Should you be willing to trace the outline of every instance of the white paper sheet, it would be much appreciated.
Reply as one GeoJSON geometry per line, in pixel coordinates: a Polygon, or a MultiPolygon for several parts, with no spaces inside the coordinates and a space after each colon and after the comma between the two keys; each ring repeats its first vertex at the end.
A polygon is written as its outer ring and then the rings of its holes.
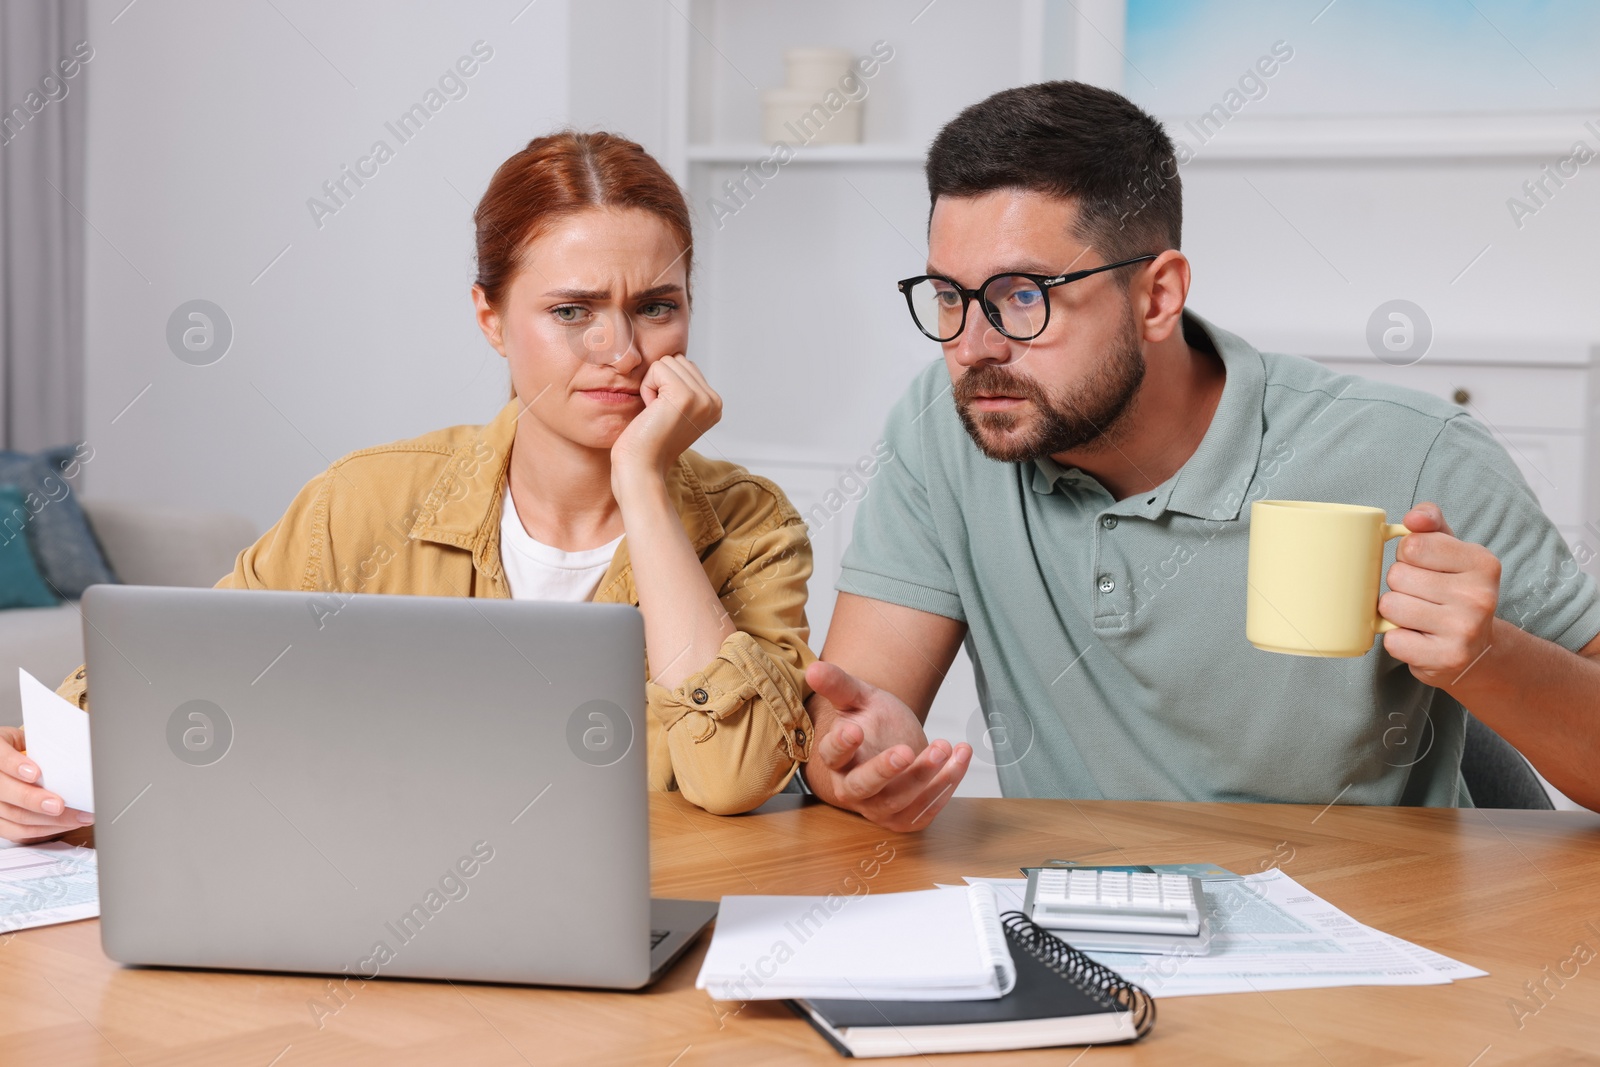
{"type": "MultiPolygon", "coordinates": [[[[1207,879],[1203,886],[1215,933],[1208,956],[1194,956],[1093,952],[1087,954],[1159,997],[1357,985],[1444,984],[1454,980],[1487,975],[1483,971],[1361,924],[1276,869],[1235,879],[1207,879]]],[[[1002,911],[1022,909],[1026,879],[967,878],[966,882],[988,884],[996,891],[1002,911]]]]}
{"type": "Polygon", "coordinates": [[[55,842],[0,849],[0,934],[21,929],[96,917],[99,913],[96,852],[92,849],[55,842]]]}
{"type": "Polygon", "coordinates": [[[59,795],[68,808],[89,812],[94,811],[89,739],[88,714],[49,689],[25,670],[19,668],[19,683],[24,722],[24,737],[28,756],[40,768],[41,776],[37,784],[59,795]]]}
{"type": "Polygon", "coordinates": [[[998,998],[1013,987],[1017,976],[999,924],[993,895],[982,889],[963,886],[942,890],[826,896],[724,896],[715,928],[696,986],[723,1000],[821,998],[948,1001],[998,998]]]}

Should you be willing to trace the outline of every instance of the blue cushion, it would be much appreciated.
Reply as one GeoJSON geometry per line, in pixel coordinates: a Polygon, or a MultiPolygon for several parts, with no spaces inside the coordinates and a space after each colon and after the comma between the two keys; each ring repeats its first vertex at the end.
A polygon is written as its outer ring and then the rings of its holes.
{"type": "Polygon", "coordinates": [[[16,486],[20,498],[0,511],[0,538],[24,531],[43,579],[61,598],[77,598],[91,584],[117,581],[78,503],[73,482],[93,452],[86,446],[64,446],[42,454],[0,452],[0,485],[16,486]]]}
{"type": "MultiPolygon", "coordinates": [[[[0,528],[0,608],[53,606],[59,599],[41,577],[27,539],[22,529],[0,528]]],[[[26,511],[23,493],[15,485],[0,485],[0,515],[11,515],[17,508],[26,511]]]]}

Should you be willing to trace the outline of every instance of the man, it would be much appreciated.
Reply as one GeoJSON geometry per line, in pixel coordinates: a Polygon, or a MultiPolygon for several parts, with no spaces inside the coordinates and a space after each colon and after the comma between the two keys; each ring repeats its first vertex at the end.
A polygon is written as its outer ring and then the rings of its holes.
{"type": "Polygon", "coordinates": [[[860,507],[822,660],[807,671],[818,743],[805,775],[814,793],[896,831],[924,828],[946,802],[972,760],[971,745],[926,740],[920,724],[962,640],[973,661],[1003,792],[1019,796],[1439,805],[1471,804],[1460,775],[1466,708],[1523,752],[1550,781],[1580,803],[1600,809],[1600,595],[1491,434],[1456,407],[1422,394],[1333,373],[1306,360],[1268,355],[1183,309],[1192,275],[1180,248],[1181,194],[1172,144],[1158,123],[1118,94],[1070,81],[1006,90],[962,112],[935,140],[926,165],[931,201],[927,276],[901,283],[918,328],[942,343],[944,362],[921,373],[889,417],[886,439],[895,452],[860,507]],[[1378,610],[1397,626],[1370,655],[1321,660],[1256,651],[1243,636],[1250,503],[1266,497],[1377,505],[1415,532],[1400,542],[1378,610]]]}

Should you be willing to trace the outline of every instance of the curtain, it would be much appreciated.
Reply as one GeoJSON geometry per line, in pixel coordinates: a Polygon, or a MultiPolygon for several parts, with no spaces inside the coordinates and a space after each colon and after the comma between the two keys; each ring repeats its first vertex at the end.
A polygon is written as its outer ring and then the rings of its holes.
{"type": "Polygon", "coordinates": [[[31,450],[80,441],[84,435],[83,307],[84,303],[84,180],[87,59],[92,57],[84,0],[0,0],[0,448],[31,450]]]}

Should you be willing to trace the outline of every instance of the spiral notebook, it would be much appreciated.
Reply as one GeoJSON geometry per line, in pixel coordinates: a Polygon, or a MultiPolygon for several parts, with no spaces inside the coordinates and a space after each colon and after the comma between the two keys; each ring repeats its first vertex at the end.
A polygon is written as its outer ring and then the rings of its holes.
{"type": "Polygon", "coordinates": [[[791,999],[799,997],[939,1001],[996,1000],[1015,986],[1015,970],[992,887],[980,885],[897,893],[835,894],[823,897],[785,896],[725,896],[721,901],[715,932],[695,985],[721,1000],[791,999]]]}
{"type": "Polygon", "coordinates": [[[791,1006],[845,1056],[872,1057],[1003,1050],[1126,1042],[1143,1037],[1155,1023],[1155,1003],[1146,991],[1066,944],[1018,912],[1006,912],[1002,924],[1016,969],[1015,988],[999,999],[935,1003],[922,1001],[791,999],[791,1006]]]}

